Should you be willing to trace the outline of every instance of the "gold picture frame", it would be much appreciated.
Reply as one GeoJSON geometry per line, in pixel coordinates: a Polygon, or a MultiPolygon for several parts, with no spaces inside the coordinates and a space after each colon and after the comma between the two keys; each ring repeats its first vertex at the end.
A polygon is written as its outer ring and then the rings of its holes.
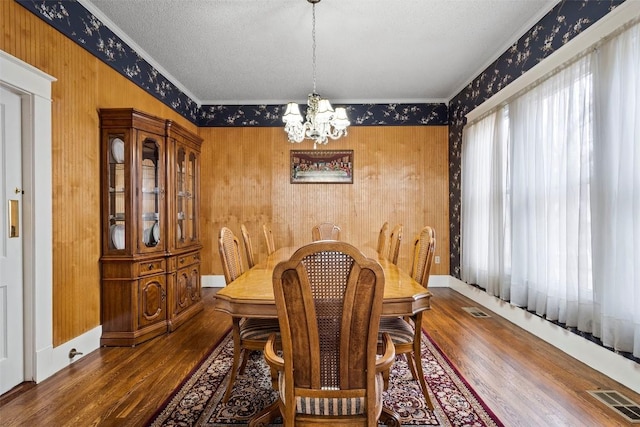
{"type": "Polygon", "coordinates": [[[353,150],[290,150],[290,183],[295,184],[318,183],[349,184],[353,184],[353,150]]]}

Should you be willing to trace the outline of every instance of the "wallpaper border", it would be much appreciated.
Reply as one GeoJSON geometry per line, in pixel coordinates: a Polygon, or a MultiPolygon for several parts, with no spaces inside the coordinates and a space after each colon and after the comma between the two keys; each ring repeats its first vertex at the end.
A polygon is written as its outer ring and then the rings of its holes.
{"type": "MultiPolygon", "coordinates": [[[[137,85],[199,127],[224,127],[245,126],[282,127],[281,117],[284,112],[284,105],[199,105],[165,77],[80,3],[76,0],[14,0],[137,85]]],[[[447,125],[448,111],[446,103],[429,103],[407,104],[392,103],[390,104],[355,104],[345,105],[349,117],[353,126],[368,126],[447,125]]]]}

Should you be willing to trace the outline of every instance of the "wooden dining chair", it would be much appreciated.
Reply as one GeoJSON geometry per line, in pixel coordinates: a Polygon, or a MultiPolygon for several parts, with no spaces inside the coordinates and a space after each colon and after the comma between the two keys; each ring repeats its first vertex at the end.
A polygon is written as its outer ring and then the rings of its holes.
{"type": "Polygon", "coordinates": [[[271,228],[269,227],[265,224],[263,224],[263,232],[265,239],[267,250],[267,254],[270,255],[276,250],[274,240],[273,234],[271,228]]]}
{"type": "MultiPolygon", "coordinates": [[[[390,369],[395,357],[394,347],[388,335],[383,333],[384,351],[382,356],[377,356],[378,329],[382,308],[385,277],[381,266],[377,261],[367,258],[355,247],[345,242],[324,240],[311,243],[298,249],[289,260],[278,264],[273,271],[273,287],[281,333],[281,354],[275,350],[275,336],[270,337],[265,348],[265,358],[270,366],[278,370],[278,403],[284,426],[325,425],[348,425],[376,426],[383,411],[382,396],[384,381],[382,372],[390,369]]],[[[399,419],[390,411],[384,410],[385,417],[391,417],[399,423],[399,419]]]]}
{"type": "Polygon", "coordinates": [[[329,222],[325,222],[315,225],[312,229],[312,241],[325,240],[339,240],[341,231],[340,227],[333,223],[329,222]]]}
{"type": "MultiPolygon", "coordinates": [[[[262,351],[269,336],[273,334],[279,335],[279,325],[277,319],[246,318],[232,317],[232,332],[234,345],[233,362],[230,379],[222,402],[228,401],[232,391],[238,371],[243,372],[248,358],[247,351],[257,350],[262,351]]],[[[221,227],[219,234],[219,251],[226,283],[228,284],[244,273],[239,240],[229,228],[221,227]]]]}
{"type": "Polygon", "coordinates": [[[241,229],[241,233],[245,249],[248,267],[251,268],[255,265],[255,261],[254,256],[253,249],[250,236],[246,227],[243,223],[240,227],[241,229]]]}
{"type": "Polygon", "coordinates": [[[387,245],[387,240],[388,226],[389,228],[388,222],[385,222],[380,229],[377,244],[377,253],[382,256],[385,256],[386,252],[385,252],[387,245]]]}
{"type": "Polygon", "coordinates": [[[396,224],[396,226],[392,229],[389,240],[389,249],[387,259],[394,264],[397,265],[398,262],[400,245],[403,237],[403,224],[396,224]]]}
{"type": "MultiPolygon", "coordinates": [[[[414,316],[403,318],[385,317],[380,320],[380,333],[386,333],[392,337],[397,354],[404,354],[411,372],[414,379],[418,380],[428,407],[433,410],[433,404],[429,396],[422,365],[421,352],[423,310],[414,316]]],[[[435,250],[435,230],[431,227],[425,225],[414,241],[411,275],[414,280],[420,283],[427,289],[429,279],[431,264],[435,250]]]]}

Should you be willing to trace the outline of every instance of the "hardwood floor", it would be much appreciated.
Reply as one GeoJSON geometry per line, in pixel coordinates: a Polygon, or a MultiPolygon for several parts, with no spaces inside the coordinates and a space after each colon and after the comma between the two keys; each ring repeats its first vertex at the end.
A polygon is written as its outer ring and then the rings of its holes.
{"type": "MultiPolygon", "coordinates": [[[[433,288],[433,308],[426,317],[426,329],[471,385],[506,426],[622,426],[628,423],[589,395],[586,390],[615,389],[636,402],[640,402],[640,396],[487,310],[492,317],[477,320],[460,307],[480,305],[449,289],[433,288]]],[[[231,323],[227,315],[213,311],[211,303],[215,290],[204,289],[205,310],[172,334],[167,334],[133,348],[100,348],[39,384],[0,400],[0,425],[7,426],[142,426],[169,395],[230,327],[231,323]]]]}

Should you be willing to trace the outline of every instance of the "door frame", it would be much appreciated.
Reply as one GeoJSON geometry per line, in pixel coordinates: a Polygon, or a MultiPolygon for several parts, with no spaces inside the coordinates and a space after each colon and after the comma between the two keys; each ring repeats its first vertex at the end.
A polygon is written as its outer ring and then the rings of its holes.
{"type": "Polygon", "coordinates": [[[52,272],[52,127],[51,85],[57,79],[20,60],[0,50],[0,83],[22,95],[22,133],[23,205],[22,210],[24,302],[24,380],[38,382],[51,375],[51,368],[45,360],[38,360],[39,353],[52,347],[53,340],[52,321],[53,317],[52,272]]]}

